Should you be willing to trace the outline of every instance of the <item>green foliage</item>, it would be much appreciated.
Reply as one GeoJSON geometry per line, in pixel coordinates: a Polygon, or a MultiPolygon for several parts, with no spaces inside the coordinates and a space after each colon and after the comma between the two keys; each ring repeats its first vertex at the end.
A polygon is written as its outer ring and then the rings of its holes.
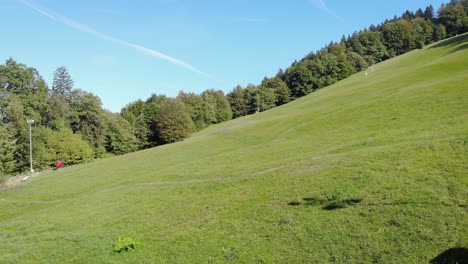
{"type": "Polygon", "coordinates": [[[354,67],[354,60],[349,59],[349,54],[346,50],[346,46],[343,44],[336,44],[331,46],[323,52],[321,53],[319,57],[321,61],[325,68],[325,76],[326,78],[325,85],[329,85],[339,80],[343,79],[347,77],[357,71],[354,67]]]}
{"type": "Polygon", "coordinates": [[[252,114],[261,111],[261,107],[260,96],[258,90],[258,88],[254,85],[250,84],[245,88],[244,93],[245,100],[247,104],[247,114],[252,114]]]}
{"type": "Polygon", "coordinates": [[[187,93],[180,91],[176,99],[180,100],[184,103],[189,114],[195,125],[195,130],[198,131],[208,126],[210,124],[206,122],[209,120],[209,115],[207,103],[203,98],[203,97],[197,94],[193,93],[187,93]]]}
{"type": "Polygon", "coordinates": [[[415,14],[415,18],[423,18],[424,20],[425,16],[424,13],[420,7],[416,12],[415,14]]]}
{"type": "Polygon", "coordinates": [[[35,69],[27,67],[26,65],[18,63],[11,58],[5,61],[5,65],[0,65],[0,88],[17,95],[23,93],[28,90],[36,87],[35,73],[35,69]]]}
{"type": "MultiPolygon", "coordinates": [[[[372,65],[372,63],[371,62],[367,62],[363,57],[356,53],[351,51],[348,51],[347,54],[348,63],[349,63],[353,73],[358,72],[359,72],[365,69],[370,65],[372,65]]],[[[366,57],[369,58],[371,57],[366,57]]]]}
{"type": "Polygon", "coordinates": [[[74,133],[79,133],[89,144],[95,148],[96,157],[102,156],[105,139],[105,126],[102,109],[102,104],[99,97],[85,91],[77,89],[79,90],[74,90],[69,94],[69,98],[71,111],[71,127],[74,133]]]}
{"type": "Polygon", "coordinates": [[[4,118],[2,121],[7,129],[4,137],[15,144],[4,145],[5,149],[11,149],[10,155],[3,155],[9,162],[2,162],[3,170],[11,174],[21,172],[29,168],[29,133],[26,119],[32,119],[36,121],[33,130],[34,135],[39,135],[38,139],[33,136],[34,149],[38,151],[34,158],[34,162],[38,169],[50,167],[57,158],[65,159],[68,165],[75,164],[93,159],[89,154],[91,149],[88,144],[81,139],[80,135],[74,135],[69,128],[75,128],[75,133],[89,134],[84,126],[78,127],[69,127],[82,117],[98,119],[96,112],[100,110],[100,105],[94,108],[94,112],[84,107],[78,108],[74,97],[73,105],[70,104],[72,92],[73,81],[64,67],[57,69],[54,78],[54,92],[49,96],[48,87],[36,69],[17,63],[12,59],[8,59],[4,65],[0,65],[0,87],[5,87],[5,99],[1,103],[1,111],[4,118]],[[13,154],[13,161],[9,156],[13,154]],[[41,124],[47,126],[42,128],[41,124]]]}
{"type": "Polygon", "coordinates": [[[275,90],[268,88],[267,88],[260,86],[258,89],[259,98],[260,106],[260,111],[265,111],[272,108],[276,107],[276,102],[277,102],[275,90]]]}
{"type": "Polygon", "coordinates": [[[210,124],[214,124],[223,122],[232,119],[233,114],[229,102],[225,96],[223,91],[219,90],[214,90],[212,89],[204,91],[201,95],[206,105],[207,109],[206,116],[207,118],[206,123],[210,124]]]}
{"type": "Polygon", "coordinates": [[[427,6],[424,12],[424,18],[428,21],[433,22],[434,18],[434,9],[432,5],[427,6]]]}
{"type": "Polygon", "coordinates": [[[29,141],[28,126],[26,122],[26,118],[23,111],[24,109],[22,104],[18,97],[12,94],[7,101],[7,105],[3,112],[4,117],[3,122],[8,127],[8,131],[10,138],[14,138],[15,145],[13,155],[16,162],[15,172],[21,172],[25,170],[28,166],[29,162],[29,141]]]}
{"type": "Polygon", "coordinates": [[[112,154],[119,155],[132,152],[137,150],[137,142],[136,138],[128,121],[126,120],[118,114],[109,112],[104,112],[106,126],[105,133],[105,148],[107,152],[112,154]]]}
{"type": "Polygon", "coordinates": [[[377,31],[373,32],[367,31],[359,34],[357,38],[360,45],[362,47],[361,52],[355,49],[356,52],[366,59],[367,63],[370,65],[380,62],[389,58],[387,47],[383,44],[383,34],[377,31]]]}
{"type": "Polygon", "coordinates": [[[243,88],[239,85],[237,85],[231,92],[227,94],[227,98],[231,106],[232,111],[233,115],[233,118],[235,118],[247,115],[249,112],[249,107],[245,97],[245,93],[243,88]]]}
{"type": "Polygon", "coordinates": [[[71,77],[66,67],[62,66],[58,68],[57,68],[54,74],[52,88],[52,93],[57,94],[63,96],[68,99],[73,89],[74,82],[71,77]]]}
{"type": "Polygon", "coordinates": [[[65,99],[64,97],[58,94],[52,94],[47,100],[47,108],[44,114],[44,124],[49,127],[55,130],[60,130],[66,128],[70,126],[70,122],[71,112],[69,103],[65,99]]]}
{"type": "Polygon", "coordinates": [[[399,55],[410,51],[416,47],[416,32],[412,26],[410,22],[404,19],[399,19],[399,20],[385,24],[382,29],[384,41],[385,44],[391,52],[390,51],[390,55],[399,55]]]}
{"type": "MultiPolygon", "coordinates": [[[[340,44],[330,44],[327,48],[322,50],[313,56],[309,56],[300,62],[288,68],[285,74],[286,85],[290,88],[292,97],[301,97],[315,90],[331,84],[367,67],[367,63],[364,59],[358,52],[354,52],[346,49],[346,45],[344,42],[340,44]]],[[[367,52],[356,36],[352,41],[355,49],[364,54],[367,52]]],[[[379,48],[378,44],[375,44],[377,49],[379,48]]],[[[379,50],[374,51],[378,54],[379,50]]]]}
{"type": "Polygon", "coordinates": [[[45,82],[39,74],[37,70],[31,67],[16,62],[11,58],[6,61],[5,65],[0,65],[0,91],[5,94],[13,94],[18,98],[22,105],[24,110],[24,114],[29,117],[41,122],[42,118],[41,112],[47,107],[45,100],[47,96],[47,86],[45,82]]]}
{"type": "Polygon", "coordinates": [[[317,57],[316,57],[312,60],[305,60],[304,62],[308,70],[311,72],[312,76],[311,82],[314,89],[319,89],[325,86],[326,84],[326,77],[327,79],[326,73],[326,69],[324,64],[322,60],[317,57]]]}
{"type": "Polygon", "coordinates": [[[249,113],[262,112],[275,107],[276,105],[276,99],[275,90],[261,86],[257,87],[252,85],[247,87],[246,92],[246,99],[250,106],[249,113]]]}
{"type": "Polygon", "coordinates": [[[427,44],[431,43],[433,39],[434,31],[432,24],[432,23],[422,18],[417,18],[412,21],[413,27],[416,33],[416,45],[420,48],[421,48],[426,44],[427,44]]]}
{"type": "Polygon", "coordinates": [[[190,135],[190,133],[193,129],[194,124],[183,102],[177,99],[168,99],[163,102],[155,120],[156,122],[158,137],[163,144],[176,142],[182,140],[190,135]]]}
{"type": "Polygon", "coordinates": [[[437,25],[436,25],[434,29],[434,33],[433,37],[434,41],[438,41],[444,39],[446,36],[447,35],[446,30],[444,25],[439,24],[437,25]]]}
{"type": "Polygon", "coordinates": [[[265,78],[260,85],[261,89],[269,89],[273,91],[274,93],[274,103],[278,106],[290,102],[291,98],[291,92],[288,87],[284,81],[277,77],[273,77],[275,78],[265,78]]]}
{"type": "Polygon", "coordinates": [[[295,98],[303,96],[308,94],[313,91],[312,77],[313,78],[312,74],[303,63],[301,63],[291,67],[286,70],[285,76],[285,81],[287,85],[291,91],[291,95],[295,98]]]}
{"type": "Polygon", "coordinates": [[[138,149],[142,149],[150,147],[151,147],[155,144],[149,140],[152,133],[147,122],[144,114],[143,114],[139,116],[135,122],[135,124],[133,130],[137,143],[138,149]]]}
{"type": "Polygon", "coordinates": [[[38,123],[45,123],[44,116],[43,116],[46,112],[48,108],[47,101],[48,93],[48,89],[46,84],[44,80],[37,74],[35,74],[36,78],[40,78],[36,82],[34,88],[26,90],[23,93],[19,94],[20,101],[21,101],[24,108],[24,115],[31,119],[35,120],[38,123]]]}
{"type": "Polygon", "coordinates": [[[14,154],[16,151],[17,146],[16,145],[16,141],[12,134],[0,121],[0,179],[4,178],[9,175],[15,172],[17,168],[17,162],[15,159],[14,154]]]}
{"type": "Polygon", "coordinates": [[[143,111],[137,119],[134,126],[134,132],[140,149],[156,146],[156,145],[160,144],[159,139],[157,123],[156,118],[160,109],[161,105],[168,99],[162,96],[153,96],[151,100],[149,100],[145,103],[145,107],[143,111]]]}
{"type": "Polygon", "coordinates": [[[164,95],[162,95],[152,94],[146,101],[147,105],[149,103],[153,103],[157,105],[161,105],[162,103],[168,99],[168,97],[164,95]]]}
{"type": "Polygon", "coordinates": [[[136,121],[138,118],[143,112],[145,107],[145,103],[141,100],[137,100],[137,101],[127,104],[121,111],[121,116],[125,119],[133,126],[135,125],[136,121]]]}
{"type": "Polygon", "coordinates": [[[439,9],[438,14],[438,19],[441,24],[445,26],[449,36],[453,36],[458,34],[463,33],[468,31],[468,7],[465,7],[461,4],[456,1],[455,0],[455,4],[449,4],[444,6],[439,9]]]}
{"type": "Polygon", "coordinates": [[[139,243],[135,241],[131,238],[130,237],[120,238],[119,236],[118,242],[114,244],[113,248],[113,252],[118,253],[129,252],[135,250],[139,247],[139,243]]]}
{"type": "Polygon", "coordinates": [[[34,142],[33,146],[34,160],[33,160],[35,168],[44,169],[53,166],[56,160],[63,160],[67,166],[90,161],[94,158],[94,152],[92,147],[84,140],[83,140],[79,134],[74,134],[71,129],[66,128],[59,131],[55,131],[42,126],[38,126],[33,128],[33,134],[34,142]]]}

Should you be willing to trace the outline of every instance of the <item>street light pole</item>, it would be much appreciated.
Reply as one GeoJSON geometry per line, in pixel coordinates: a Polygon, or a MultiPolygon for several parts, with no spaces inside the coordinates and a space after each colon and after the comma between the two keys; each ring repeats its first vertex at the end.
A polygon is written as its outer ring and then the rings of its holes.
{"type": "Polygon", "coordinates": [[[32,148],[32,124],[34,124],[34,120],[30,119],[28,119],[27,122],[29,126],[29,133],[30,149],[30,168],[32,174],[34,172],[33,165],[32,148]]]}

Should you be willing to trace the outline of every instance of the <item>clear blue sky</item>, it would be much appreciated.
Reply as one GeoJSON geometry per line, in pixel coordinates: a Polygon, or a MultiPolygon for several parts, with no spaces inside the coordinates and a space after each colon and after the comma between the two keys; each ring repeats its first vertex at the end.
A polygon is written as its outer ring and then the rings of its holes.
{"type": "Polygon", "coordinates": [[[237,85],[258,84],[266,76],[274,76],[279,68],[286,68],[295,60],[319,49],[331,41],[339,41],[341,37],[400,14],[407,10],[415,11],[419,7],[424,8],[430,4],[437,10],[445,0],[293,0],[288,1],[260,0],[79,0],[0,0],[0,35],[0,59],[2,63],[10,57],[21,63],[37,68],[50,87],[54,70],[61,65],[66,66],[75,82],[75,87],[91,92],[101,98],[105,108],[116,112],[131,101],[145,99],[154,93],[176,96],[179,90],[198,93],[213,88],[228,92],[237,85]]]}

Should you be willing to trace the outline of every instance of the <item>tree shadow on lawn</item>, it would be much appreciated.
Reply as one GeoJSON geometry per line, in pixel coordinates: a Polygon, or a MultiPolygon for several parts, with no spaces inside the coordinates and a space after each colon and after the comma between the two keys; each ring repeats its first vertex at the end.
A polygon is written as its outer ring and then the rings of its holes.
{"type": "Polygon", "coordinates": [[[339,209],[349,207],[347,206],[351,206],[359,204],[362,200],[363,199],[347,199],[341,201],[333,202],[322,207],[323,210],[327,210],[327,211],[339,209]]]}
{"type": "Polygon", "coordinates": [[[450,248],[440,254],[430,261],[429,264],[464,264],[468,263],[468,249],[466,248],[450,248]]]}
{"type": "MultiPolygon", "coordinates": [[[[345,208],[349,206],[355,206],[362,202],[362,199],[341,199],[337,200],[323,199],[313,197],[302,198],[302,202],[295,200],[288,203],[289,206],[301,206],[299,205],[308,206],[322,206],[322,209],[327,211],[345,208]]],[[[366,203],[363,205],[368,206],[390,206],[413,205],[424,206],[424,205],[453,207],[455,206],[467,209],[468,205],[462,204],[456,204],[438,203],[430,202],[408,201],[394,201],[396,202],[366,203]]]]}
{"type": "Polygon", "coordinates": [[[467,48],[468,48],[468,43],[466,43],[452,50],[451,53],[452,53],[463,50],[467,48]]]}
{"type": "MultiPolygon", "coordinates": [[[[459,44],[464,42],[468,42],[468,34],[463,34],[441,42],[437,44],[430,47],[430,49],[435,48],[451,46],[459,44]]],[[[468,43],[464,43],[464,44],[450,51],[450,53],[453,53],[468,48],[468,43]]]]}
{"type": "Polygon", "coordinates": [[[334,200],[330,200],[311,197],[301,199],[305,202],[302,203],[297,201],[292,201],[288,203],[288,205],[293,206],[305,205],[306,206],[322,206],[322,210],[326,210],[328,211],[345,208],[349,206],[353,206],[358,204],[363,200],[361,199],[356,199],[334,200]]]}

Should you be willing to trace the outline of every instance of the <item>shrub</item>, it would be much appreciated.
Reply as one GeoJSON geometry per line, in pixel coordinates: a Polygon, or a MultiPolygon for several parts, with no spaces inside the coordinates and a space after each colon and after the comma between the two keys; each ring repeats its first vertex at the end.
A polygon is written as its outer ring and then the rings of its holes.
{"type": "Polygon", "coordinates": [[[131,238],[129,237],[125,237],[127,238],[119,238],[117,243],[115,245],[114,243],[113,251],[117,253],[127,252],[132,251],[137,249],[138,245],[138,243],[131,238]]]}

